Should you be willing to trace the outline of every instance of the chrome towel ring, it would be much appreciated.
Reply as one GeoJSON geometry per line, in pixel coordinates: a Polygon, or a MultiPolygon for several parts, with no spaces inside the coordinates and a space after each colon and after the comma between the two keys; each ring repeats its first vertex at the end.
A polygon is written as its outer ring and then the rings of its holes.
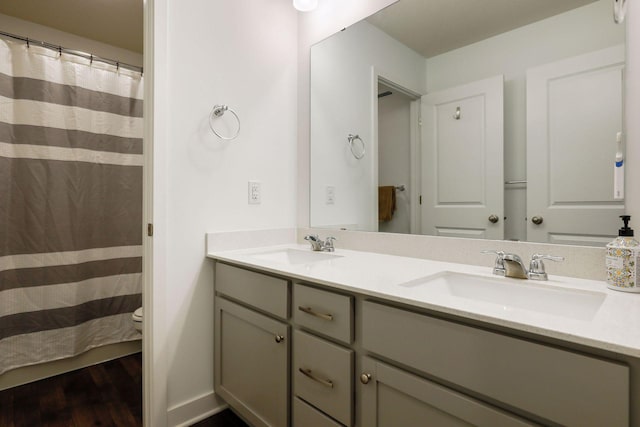
{"type": "Polygon", "coordinates": [[[365,154],[365,145],[362,139],[357,135],[349,134],[347,137],[351,152],[354,157],[359,160],[363,158],[365,154]],[[357,150],[355,146],[360,145],[360,150],[357,150]],[[359,144],[355,144],[355,141],[359,141],[359,144]]]}
{"type": "Polygon", "coordinates": [[[209,117],[209,125],[214,134],[220,138],[224,140],[231,140],[235,139],[238,135],[240,131],[240,119],[236,112],[232,109],[225,105],[215,105],[209,117]],[[218,118],[222,117],[228,111],[233,114],[237,122],[237,129],[232,136],[226,136],[222,135],[215,129],[214,125],[214,121],[218,118]]]}

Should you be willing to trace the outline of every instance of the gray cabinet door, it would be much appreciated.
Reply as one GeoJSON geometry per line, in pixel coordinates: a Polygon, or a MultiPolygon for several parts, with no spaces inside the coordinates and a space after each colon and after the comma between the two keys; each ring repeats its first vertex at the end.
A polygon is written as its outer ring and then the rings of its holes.
{"type": "Polygon", "coordinates": [[[289,401],[288,371],[289,367],[289,326],[285,324],[221,298],[217,296],[216,301],[215,352],[215,371],[214,376],[215,390],[223,398],[254,427],[288,427],[289,401]]]}
{"type": "Polygon", "coordinates": [[[360,408],[359,425],[363,427],[416,427],[435,426],[442,427],[475,426],[500,427],[507,426],[529,426],[534,425],[515,416],[489,406],[469,397],[422,378],[367,357],[363,357],[361,366],[362,370],[361,374],[369,377],[358,379],[360,398],[360,408]]]}

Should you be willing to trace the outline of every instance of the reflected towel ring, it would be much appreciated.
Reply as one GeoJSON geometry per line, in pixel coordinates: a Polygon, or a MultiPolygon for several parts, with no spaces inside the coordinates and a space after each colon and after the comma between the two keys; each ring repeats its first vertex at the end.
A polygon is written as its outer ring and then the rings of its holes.
{"type": "Polygon", "coordinates": [[[620,24],[624,21],[627,9],[627,0],[614,0],[614,11],[613,15],[614,17],[614,21],[616,24],[620,24]]]}
{"type": "Polygon", "coordinates": [[[351,152],[354,157],[359,160],[363,158],[365,154],[365,145],[362,139],[357,135],[349,134],[348,136],[348,140],[351,152]],[[355,140],[360,141],[361,148],[360,153],[356,152],[358,151],[354,149],[355,144],[354,143],[355,140]]]}
{"type": "Polygon", "coordinates": [[[231,140],[235,139],[238,135],[240,131],[240,125],[241,125],[239,117],[235,111],[226,105],[215,105],[209,117],[209,125],[214,134],[220,138],[224,140],[231,140]],[[213,121],[217,118],[223,117],[226,111],[228,111],[233,114],[238,124],[237,131],[231,136],[226,136],[222,135],[216,131],[213,121]]]}

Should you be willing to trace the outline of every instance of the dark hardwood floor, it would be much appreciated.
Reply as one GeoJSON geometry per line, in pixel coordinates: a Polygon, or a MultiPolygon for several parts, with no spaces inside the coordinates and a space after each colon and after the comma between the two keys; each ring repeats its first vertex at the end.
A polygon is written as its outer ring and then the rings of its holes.
{"type": "Polygon", "coordinates": [[[227,409],[213,416],[199,422],[190,427],[247,427],[249,426],[245,423],[230,410],[227,409]]]}
{"type": "Polygon", "coordinates": [[[93,426],[108,427],[142,427],[142,366],[141,353],[115,360],[0,392],[0,427],[89,427],[93,426]]]}

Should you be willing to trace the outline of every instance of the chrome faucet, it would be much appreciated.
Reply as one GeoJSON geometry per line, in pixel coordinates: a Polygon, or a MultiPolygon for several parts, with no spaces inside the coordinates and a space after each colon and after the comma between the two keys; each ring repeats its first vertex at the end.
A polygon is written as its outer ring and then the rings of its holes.
{"type": "Polygon", "coordinates": [[[514,278],[527,279],[529,278],[527,270],[522,260],[518,255],[510,253],[505,253],[503,260],[504,260],[505,272],[505,277],[510,277],[514,278]]]}
{"type": "Polygon", "coordinates": [[[320,251],[333,252],[335,251],[334,242],[336,238],[331,236],[327,237],[324,242],[318,235],[307,235],[303,238],[309,242],[313,251],[320,251]]]}
{"type": "Polygon", "coordinates": [[[506,253],[502,251],[488,250],[481,252],[487,254],[494,254],[497,256],[493,270],[493,274],[506,277],[535,280],[547,280],[548,277],[542,260],[563,261],[565,257],[540,254],[532,255],[528,271],[522,259],[518,255],[511,253],[506,253]]]}

